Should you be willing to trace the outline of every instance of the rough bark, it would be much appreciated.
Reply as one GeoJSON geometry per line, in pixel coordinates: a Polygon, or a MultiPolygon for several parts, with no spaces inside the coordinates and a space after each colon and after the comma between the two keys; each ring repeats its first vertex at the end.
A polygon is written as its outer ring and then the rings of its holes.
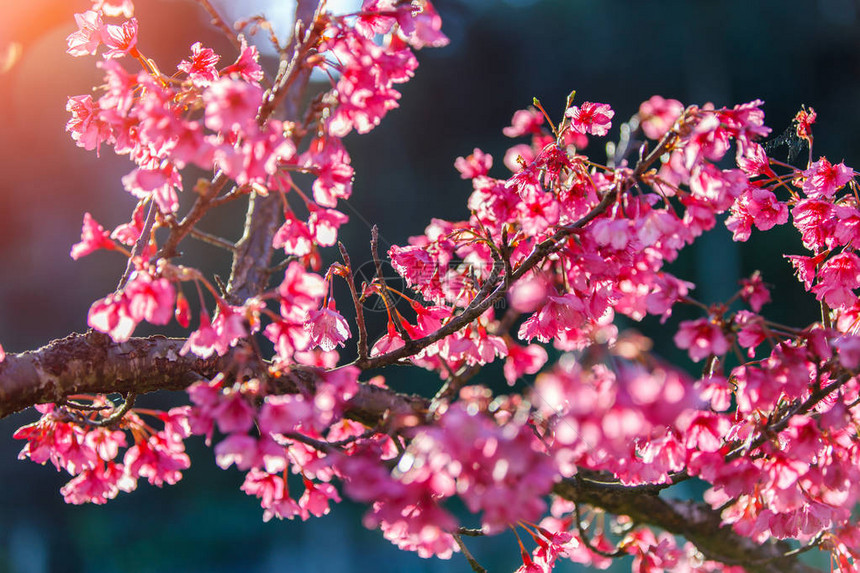
{"type": "MultiPolygon", "coordinates": [[[[209,378],[230,367],[236,358],[231,354],[205,359],[179,354],[185,340],[161,337],[137,338],[118,344],[100,333],[72,334],[35,351],[9,355],[0,366],[0,418],[35,404],[58,401],[77,393],[149,392],[159,390],[181,390],[202,377],[209,378]]],[[[764,573],[792,572],[805,573],[817,570],[806,565],[795,556],[780,558],[789,548],[783,543],[767,543],[760,546],[720,525],[720,515],[703,503],[663,498],[655,488],[605,486],[585,478],[575,477],[556,484],[553,492],[567,499],[600,508],[612,514],[629,516],[637,523],[651,525],[682,536],[694,543],[707,558],[725,563],[743,565],[748,571],[764,573]]],[[[398,394],[390,390],[362,384],[359,392],[350,402],[346,415],[370,427],[381,426],[394,417],[411,416],[422,419],[430,402],[422,397],[398,394]]],[[[278,380],[278,390],[287,393],[306,389],[311,390],[320,373],[311,369],[296,370],[278,380]]]]}
{"type": "MultiPolygon", "coordinates": [[[[191,354],[183,356],[179,353],[186,340],[155,336],[147,338],[133,338],[123,343],[113,343],[107,335],[96,332],[72,334],[34,351],[8,355],[0,365],[0,419],[39,403],[57,402],[76,394],[145,393],[163,390],[183,390],[191,384],[204,378],[209,379],[231,367],[236,361],[235,351],[220,357],[215,355],[204,360],[191,354]]],[[[362,385],[358,394],[351,400],[348,416],[372,427],[387,417],[409,415],[423,416],[429,402],[421,397],[401,395],[375,386],[362,385]]],[[[312,392],[320,373],[311,368],[291,372],[278,379],[278,392],[295,393],[303,389],[312,392]]],[[[255,374],[253,367],[245,365],[250,374],[255,374]]],[[[262,363],[257,374],[264,374],[262,363]]]]}
{"type": "MultiPolygon", "coordinates": [[[[277,192],[264,195],[254,193],[249,202],[243,236],[236,245],[227,292],[228,299],[235,304],[241,304],[247,299],[260,294],[267,289],[270,277],[269,267],[273,251],[272,242],[279,225],[282,211],[281,198],[277,192]]],[[[278,82],[268,95],[268,99],[261,110],[262,120],[273,114],[275,103],[285,119],[298,120],[301,100],[304,96],[311,73],[311,68],[301,66],[303,59],[301,44],[304,40],[300,35],[306,33],[320,4],[320,0],[298,0],[294,20],[303,24],[295,27],[296,32],[284,54],[293,55],[292,60],[282,59],[282,68],[278,78],[288,83],[278,82]]]]}
{"type": "Polygon", "coordinates": [[[782,542],[770,542],[760,545],[751,540],[736,533],[729,527],[722,527],[720,514],[704,503],[660,497],[658,492],[636,487],[606,487],[588,480],[575,477],[561,482],[554,487],[554,493],[566,499],[595,506],[615,515],[626,515],[637,523],[657,526],[671,533],[682,536],[694,544],[707,559],[733,565],[740,565],[752,573],[811,573],[819,570],[805,564],[795,556],[781,557],[792,548],[782,542]]]}

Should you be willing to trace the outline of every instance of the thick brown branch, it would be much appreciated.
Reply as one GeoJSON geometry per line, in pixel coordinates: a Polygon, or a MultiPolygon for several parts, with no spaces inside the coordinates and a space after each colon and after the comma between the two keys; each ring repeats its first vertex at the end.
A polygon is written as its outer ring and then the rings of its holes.
{"type": "Polygon", "coordinates": [[[158,336],[132,339],[122,344],[113,343],[108,336],[97,332],[84,334],[72,334],[61,340],[56,340],[37,350],[8,356],[0,365],[0,418],[36,404],[59,401],[70,395],[82,393],[122,393],[133,392],[139,394],[160,390],[181,390],[202,377],[212,377],[228,365],[228,357],[204,360],[192,355],[179,356],[184,341],[158,336]]]}
{"type": "Polygon", "coordinates": [[[558,483],[554,488],[554,493],[566,499],[589,504],[617,515],[627,515],[637,523],[656,526],[667,531],[684,537],[695,545],[707,559],[733,565],[740,565],[752,573],[810,573],[818,570],[803,563],[795,555],[784,556],[791,548],[783,542],[772,542],[759,545],[750,539],[737,534],[729,527],[721,527],[720,514],[705,504],[692,501],[662,498],[655,494],[639,490],[629,491],[615,488],[607,490],[586,480],[572,478],[558,483]]]}
{"type": "MultiPolygon", "coordinates": [[[[0,365],[0,418],[39,403],[61,401],[71,395],[86,393],[144,393],[159,390],[181,390],[201,378],[210,378],[229,367],[234,358],[230,355],[205,359],[179,354],[185,340],[161,337],[137,338],[117,344],[101,333],[91,332],[87,334],[73,334],[35,351],[8,355],[0,365]]],[[[794,556],[780,557],[790,549],[783,543],[768,543],[760,546],[720,525],[720,514],[703,503],[660,498],[656,491],[645,488],[604,487],[586,479],[573,478],[556,484],[554,493],[571,500],[601,508],[610,513],[629,516],[637,523],[652,525],[682,536],[693,542],[708,559],[742,565],[750,572],[815,572],[794,556]]],[[[359,393],[350,401],[347,416],[370,427],[381,427],[388,421],[410,417],[422,420],[430,403],[423,397],[401,395],[390,390],[362,384],[359,393]]],[[[277,380],[277,390],[284,393],[312,390],[320,372],[310,368],[289,372],[277,380]]]]}
{"type": "Polygon", "coordinates": [[[258,295],[266,290],[270,278],[269,269],[273,249],[272,242],[279,225],[281,214],[281,206],[280,197],[275,193],[271,193],[267,196],[254,194],[250,200],[243,235],[236,245],[228,288],[229,301],[234,304],[242,304],[246,299],[258,295]]]}
{"type": "MultiPolygon", "coordinates": [[[[265,196],[254,194],[249,202],[243,236],[236,245],[228,288],[228,297],[233,304],[242,304],[246,299],[260,294],[267,289],[270,276],[269,268],[273,249],[272,243],[281,218],[281,197],[273,192],[265,196]]],[[[293,58],[289,65],[281,71],[272,89],[268,92],[260,109],[259,118],[261,124],[273,114],[279,105],[284,116],[291,119],[298,119],[300,103],[304,95],[312,69],[304,65],[308,54],[316,42],[316,32],[313,28],[302,30],[297,26],[286,53],[293,52],[293,58]]],[[[320,4],[319,0],[300,0],[297,4],[295,16],[297,22],[302,21],[305,26],[314,19],[320,4]]]]}
{"type": "MultiPolygon", "coordinates": [[[[190,354],[181,357],[180,352],[186,340],[155,336],[148,338],[135,338],[123,343],[113,343],[107,335],[96,332],[72,334],[34,351],[8,355],[0,365],[0,419],[38,403],[59,402],[72,395],[99,393],[134,393],[139,395],[160,390],[182,390],[202,378],[210,379],[219,373],[229,369],[235,358],[231,354],[203,359],[190,354]]],[[[404,396],[379,387],[362,385],[358,394],[351,399],[347,416],[370,427],[376,427],[385,419],[407,416],[423,417],[429,404],[427,400],[416,396],[404,396]]],[[[293,394],[303,388],[312,391],[319,375],[317,370],[303,369],[288,373],[277,380],[277,391],[293,394]]]]}

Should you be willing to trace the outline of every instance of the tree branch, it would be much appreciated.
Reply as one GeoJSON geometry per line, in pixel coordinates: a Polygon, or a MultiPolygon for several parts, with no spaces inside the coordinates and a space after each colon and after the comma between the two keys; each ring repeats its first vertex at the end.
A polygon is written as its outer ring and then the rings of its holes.
{"type": "MultiPolygon", "coordinates": [[[[0,365],[0,418],[39,403],[59,402],[71,395],[86,393],[144,393],[159,390],[182,390],[200,378],[211,378],[227,369],[234,361],[233,354],[205,359],[179,353],[185,341],[158,336],[132,339],[123,343],[114,343],[104,334],[91,332],[86,334],[72,334],[35,351],[8,355],[0,365]]],[[[796,555],[785,555],[791,549],[784,542],[758,544],[722,525],[719,512],[702,503],[660,498],[656,490],[639,487],[603,487],[598,483],[575,476],[555,485],[553,492],[566,499],[591,505],[617,515],[626,515],[638,523],[655,526],[688,539],[709,559],[729,564],[743,565],[748,571],[766,573],[791,572],[804,573],[816,571],[801,562],[796,555]]],[[[422,420],[430,403],[423,397],[398,394],[389,389],[361,384],[359,392],[350,401],[345,415],[369,427],[377,427],[392,419],[411,417],[422,420]]],[[[310,368],[300,368],[288,372],[276,380],[276,391],[283,393],[296,393],[304,389],[312,390],[322,371],[310,368]]]]}
{"type": "MultiPolygon", "coordinates": [[[[86,334],[71,334],[34,351],[8,355],[0,365],[0,419],[39,403],[59,402],[73,394],[133,393],[138,395],[161,390],[183,390],[198,380],[212,378],[235,363],[234,351],[225,355],[202,359],[193,355],[179,355],[185,340],[155,336],[147,338],[133,338],[123,343],[113,343],[107,335],[92,331],[86,334]]],[[[423,417],[430,402],[418,396],[401,395],[375,386],[361,385],[359,393],[350,401],[347,416],[372,428],[384,420],[399,416],[423,417]]],[[[296,393],[303,389],[313,390],[321,371],[309,368],[291,370],[276,380],[276,390],[281,393],[296,393]]],[[[250,373],[263,376],[268,364],[256,365],[249,363],[250,373]]]]}
{"type": "MultiPolygon", "coordinates": [[[[279,225],[281,214],[281,198],[277,192],[271,192],[265,196],[253,193],[248,207],[243,236],[236,244],[228,287],[228,299],[235,304],[242,304],[246,299],[258,295],[267,289],[270,277],[269,267],[273,249],[272,242],[279,225]]],[[[316,33],[313,24],[321,0],[298,0],[295,13],[295,32],[285,53],[293,53],[293,57],[288,66],[281,69],[273,87],[266,95],[260,110],[260,124],[272,115],[278,105],[282,106],[284,116],[290,119],[298,119],[300,103],[310,78],[311,68],[303,65],[309,52],[315,44],[316,33]]]]}
{"type": "Polygon", "coordinates": [[[635,522],[659,527],[673,534],[681,535],[694,544],[707,559],[733,565],[742,565],[749,573],[811,573],[819,570],[805,564],[794,555],[784,555],[792,549],[784,542],[768,542],[760,546],[750,539],[736,533],[729,527],[722,527],[720,514],[705,504],[686,500],[662,498],[655,494],[638,490],[628,491],[618,488],[607,490],[586,480],[580,480],[575,477],[556,484],[552,492],[566,499],[595,506],[617,515],[627,515],[635,522]]]}

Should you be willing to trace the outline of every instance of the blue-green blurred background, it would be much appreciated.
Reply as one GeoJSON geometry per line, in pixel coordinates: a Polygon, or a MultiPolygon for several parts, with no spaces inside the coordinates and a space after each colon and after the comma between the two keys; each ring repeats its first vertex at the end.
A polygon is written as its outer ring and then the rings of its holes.
{"type": "MultiPolygon", "coordinates": [[[[579,99],[610,103],[616,111],[616,124],[637,111],[639,103],[655,93],[690,103],[714,102],[718,107],[763,98],[768,124],[780,134],[803,103],[819,111],[815,153],[856,166],[860,157],[860,7],[853,0],[676,0],[647,2],[632,0],[439,0],[436,4],[452,43],[444,49],[421,51],[417,77],[404,87],[401,104],[374,133],[347,140],[356,170],[355,193],[344,210],[352,219],[340,236],[358,261],[365,257],[370,224],[379,224],[384,248],[421,232],[431,217],[463,219],[470,187],[453,168],[454,159],[478,146],[496,157],[493,174],[501,177],[503,152],[512,142],[500,134],[514,112],[539,97],[550,113],[560,118],[567,93],[576,88],[579,99]]],[[[361,508],[343,504],[326,517],[303,523],[263,523],[257,502],[240,492],[241,474],[215,468],[212,452],[196,442],[190,444],[194,464],[181,483],[160,491],[145,485],[103,507],[66,507],[57,490],[66,480],[52,469],[15,459],[21,444],[10,439],[15,428],[38,417],[31,410],[0,422],[0,572],[161,572],[468,571],[466,560],[424,560],[400,551],[360,525],[361,508]]],[[[0,49],[13,40],[24,46],[20,61],[0,79],[0,329],[0,342],[9,353],[31,349],[74,331],[84,331],[88,304],[112,290],[125,263],[111,253],[99,253],[75,263],[67,255],[78,238],[84,210],[110,228],[126,221],[133,202],[119,183],[131,164],[104,148],[101,159],[76,147],[64,132],[66,96],[86,93],[101,79],[94,59],[65,56],[65,37],[75,29],[72,14],[88,8],[86,0],[5,0],[0,7],[0,49]]],[[[769,313],[774,319],[798,325],[815,319],[815,306],[801,294],[781,253],[802,251],[795,234],[788,229],[758,237],[738,248],[723,229],[694,246],[674,267],[680,276],[698,283],[697,296],[708,303],[730,297],[739,278],[761,268],[767,282],[777,286],[769,313]]],[[[188,53],[191,43],[200,40],[230,58],[231,47],[208,25],[205,13],[192,1],[137,0],[141,49],[167,71],[188,53]]],[[[468,542],[478,560],[492,571],[513,571],[520,557],[512,534],[468,542]]],[[[433,377],[401,368],[385,374],[398,388],[426,390],[433,377]]],[[[227,277],[229,262],[208,246],[191,245],[187,253],[207,257],[206,268],[227,277]]],[[[661,326],[652,321],[639,327],[657,339],[657,349],[670,358],[679,356],[661,326]]],[[[267,2],[222,1],[232,14],[246,16],[266,10],[267,2]]],[[[241,213],[206,228],[234,239],[240,234],[241,213]]],[[[291,3],[271,1],[284,31],[291,3]]],[[[603,159],[597,140],[588,151],[603,159]]],[[[165,398],[165,403],[182,401],[182,395],[165,398]]]]}

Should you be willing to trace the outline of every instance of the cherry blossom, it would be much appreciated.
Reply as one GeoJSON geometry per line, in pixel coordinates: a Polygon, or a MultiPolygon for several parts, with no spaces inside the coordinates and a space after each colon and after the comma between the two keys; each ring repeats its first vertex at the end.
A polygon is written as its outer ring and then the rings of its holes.
{"type": "Polygon", "coordinates": [[[100,249],[114,250],[116,246],[110,239],[110,233],[94,220],[88,211],[84,216],[81,237],[81,241],[72,246],[70,256],[76,260],[93,252],[100,249]]]}
{"type": "Polygon", "coordinates": [[[321,348],[325,351],[333,350],[338,346],[344,347],[344,341],[351,336],[350,330],[347,322],[335,309],[333,301],[329,301],[328,306],[318,310],[310,311],[305,327],[310,333],[310,339],[312,344],[321,348]]]}
{"type": "MultiPolygon", "coordinates": [[[[856,462],[860,355],[860,212],[852,168],[812,154],[815,110],[802,108],[792,126],[811,151],[800,167],[772,159],[761,99],[721,108],[652,96],[620,130],[637,148],[620,159],[586,149],[591,136],[608,136],[616,112],[607,104],[570,100],[558,126],[540,103],[515,112],[503,135],[522,138],[503,155],[508,175],[490,176],[494,158],[479,149],[454,161],[468,197],[460,220],[431,219],[423,231],[385,253],[403,285],[386,276],[362,277],[354,248],[336,244],[348,219],[342,205],[353,193],[352,137],[372,131],[400,101],[399,87],[418,69],[414,50],[448,44],[439,14],[429,1],[364,0],[356,13],[336,16],[321,8],[290,43],[298,50],[269,78],[242,34],[222,55],[196,41],[170,76],[138,46],[138,26],[130,0],[95,0],[66,41],[70,56],[96,55],[102,79],[90,94],[69,97],[67,130],[76,145],[90,151],[109,147],[132,163],[121,184],[134,203],[132,215],[111,232],[86,212],[72,259],[108,249],[128,260],[120,285],[90,306],[87,325],[106,336],[86,334],[94,368],[121,350],[146,375],[138,388],[186,386],[190,405],[163,411],[137,407],[126,369],[113,365],[124,385],[110,396],[80,392],[89,378],[61,379],[62,361],[38,362],[51,378],[39,381],[41,419],[14,432],[25,443],[19,457],[50,464],[71,476],[59,492],[68,503],[105,503],[145,481],[158,487],[178,482],[190,464],[184,441],[202,435],[220,468],[243,473],[242,491],[259,499],[263,520],[321,517],[344,497],[366,505],[364,523],[404,550],[447,559],[462,548],[458,532],[516,536],[524,572],[549,571],[564,559],[604,568],[625,554],[635,570],[740,571],[736,564],[795,563],[772,540],[785,539],[829,551],[840,571],[857,570],[860,536],[850,519],[860,497],[856,462]],[[809,325],[773,321],[765,310],[773,288],[754,272],[728,300],[700,302],[695,286],[665,267],[721,220],[739,242],[787,223],[790,216],[803,248],[786,256],[818,318],[809,325]],[[620,329],[654,314],[695,364],[690,371],[670,365],[643,335],[620,329]],[[183,249],[189,236],[223,247],[233,258],[228,285],[196,266],[183,249]],[[423,396],[389,389],[380,372],[392,365],[424,368],[439,376],[439,386],[423,396]],[[239,242],[212,236],[196,225],[215,210],[226,213],[240,203],[252,208],[239,242]],[[140,322],[167,326],[173,316],[185,331],[184,341],[132,338],[140,322]],[[316,95],[285,114],[285,93],[303,87],[312,68],[327,78],[316,95]],[[673,503],[674,486],[695,477],[708,489],[702,499],[673,503]],[[654,515],[636,515],[637,502],[666,502],[654,515]],[[721,554],[716,535],[736,544],[739,558],[721,554]],[[478,531],[462,530],[457,507],[468,512],[478,531]],[[681,544],[691,515],[703,532],[681,544]],[[682,304],[692,313],[676,326],[669,319],[682,304]],[[170,348],[152,361],[140,345],[170,348]],[[272,206],[264,226],[254,222],[263,204],[272,206]],[[382,321],[367,318],[376,301],[382,321]],[[175,376],[178,361],[195,365],[175,376]],[[508,382],[503,393],[493,375],[508,382]]],[[[28,353],[6,355],[0,347],[0,375],[17,372],[28,353]]],[[[114,370],[104,370],[97,392],[109,390],[114,370]]],[[[368,257],[379,267],[376,229],[368,257]]]]}
{"type": "Polygon", "coordinates": [[[604,104],[585,102],[580,106],[573,106],[566,111],[565,115],[570,118],[570,126],[573,131],[583,134],[587,133],[592,135],[603,136],[607,134],[611,124],[611,120],[615,113],[608,104],[604,104]]]}
{"type": "Polygon", "coordinates": [[[805,178],[802,188],[808,197],[813,198],[831,197],[841,188],[847,183],[853,179],[854,174],[853,170],[847,167],[842,163],[833,166],[826,158],[822,158],[818,161],[811,164],[809,168],[802,173],[805,178]]]}
{"type": "Polygon", "coordinates": [[[698,361],[712,354],[719,356],[725,354],[729,348],[729,342],[719,325],[705,319],[700,319],[695,321],[685,321],[680,324],[678,332],[674,339],[679,348],[688,349],[690,356],[694,361],[698,361]]]}

